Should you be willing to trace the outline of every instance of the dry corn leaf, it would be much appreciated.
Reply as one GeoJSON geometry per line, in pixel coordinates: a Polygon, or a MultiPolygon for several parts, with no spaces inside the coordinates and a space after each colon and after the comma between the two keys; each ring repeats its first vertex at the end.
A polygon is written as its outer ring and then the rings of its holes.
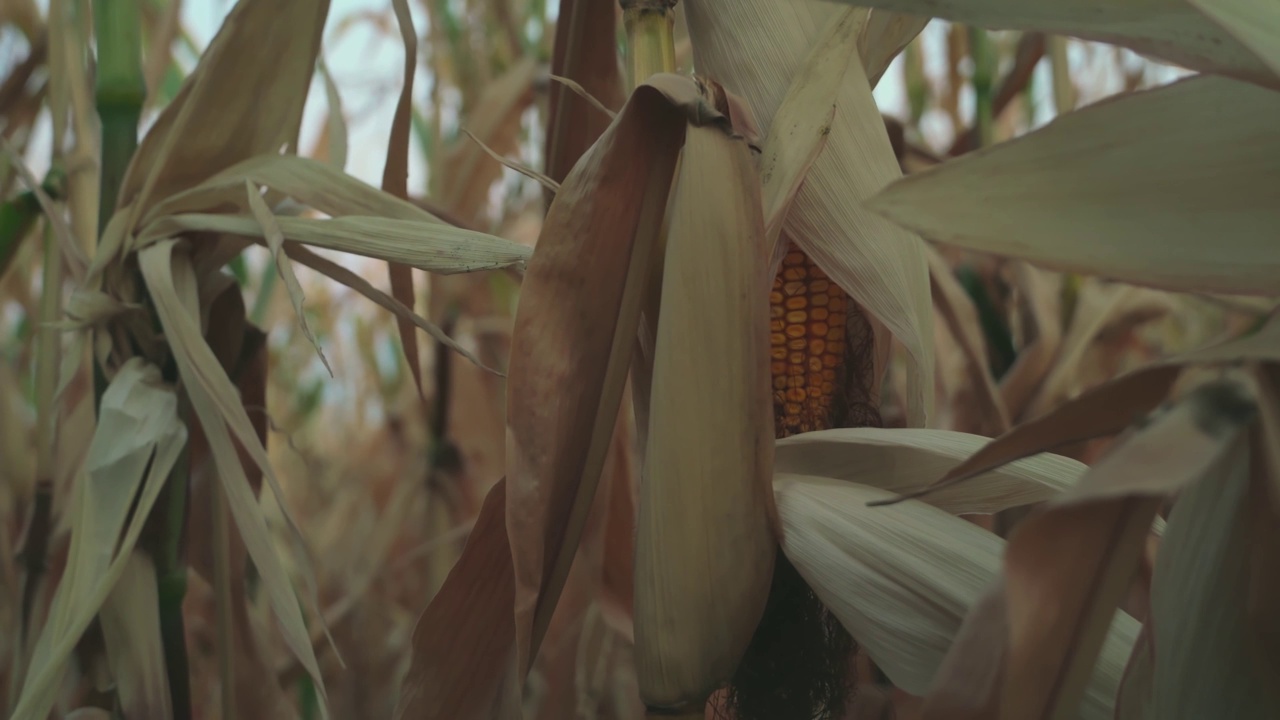
{"type": "Polygon", "coordinates": [[[169,685],[160,625],[156,570],[151,559],[136,549],[130,555],[121,575],[101,609],[99,615],[107,655],[122,713],[127,717],[166,719],[173,717],[169,685]]]}
{"type": "MultiPolygon", "coordinates": [[[[1280,695],[1275,694],[1275,666],[1258,660],[1259,637],[1247,614],[1252,550],[1269,535],[1274,542],[1275,515],[1252,514],[1251,506],[1267,505],[1249,490],[1252,483],[1261,489],[1257,467],[1251,468],[1249,438],[1238,435],[1214,470],[1179,497],[1170,514],[1167,531],[1156,560],[1151,602],[1154,656],[1150,718],[1185,720],[1214,717],[1264,720],[1280,716],[1280,695]]],[[[1269,574],[1276,574],[1275,545],[1268,560],[1269,574]]]]}
{"type": "Polygon", "coordinates": [[[515,628],[511,611],[515,596],[514,574],[506,527],[506,480],[502,479],[489,491],[462,553],[441,588],[421,616],[413,632],[411,665],[402,685],[394,718],[418,720],[491,720],[505,717],[494,715],[503,695],[520,692],[515,663],[515,628]]]}
{"type": "Polygon", "coordinates": [[[1100,335],[1109,332],[1126,332],[1137,326],[1158,318],[1174,310],[1174,299],[1163,293],[1133,286],[1106,286],[1090,277],[1083,282],[1069,328],[1055,363],[1047,374],[1025,412],[1026,417],[1039,417],[1062,404],[1080,389],[1076,385],[1082,381],[1081,365],[1087,353],[1093,348],[1100,335]]]}
{"type": "MultiPolygon", "coordinates": [[[[921,240],[862,207],[862,202],[902,176],[860,60],[851,57],[849,71],[836,96],[837,110],[825,149],[812,164],[790,210],[783,230],[825,273],[894,334],[908,351],[908,414],[910,426],[925,427],[933,399],[932,315],[927,268],[921,240]]],[[[809,0],[686,0],[684,4],[698,68],[745,98],[758,125],[767,135],[780,105],[821,33],[848,9],[809,0]]]]}
{"type": "MultiPolygon", "coordinates": [[[[925,695],[968,614],[997,579],[1005,544],[999,537],[938,508],[914,501],[878,509],[866,505],[889,495],[883,490],[827,478],[780,474],[775,481],[785,552],[812,588],[896,686],[914,695],[925,695]]],[[[1118,612],[1107,639],[1103,660],[1090,688],[1090,700],[1080,717],[1100,720],[1110,718],[1111,702],[1122,668],[1139,629],[1135,620],[1118,612]]],[[[988,638],[985,627],[975,638],[988,638]]]]}
{"type": "Polygon", "coordinates": [[[1271,69],[1274,74],[1280,77],[1280,7],[1268,0],[1189,0],[1189,4],[1198,9],[1247,47],[1271,69]]]}
{"type": "Polygon", "coordinates": [[[968,249],[1023,259],[1049,269],[1090,274],[1163,289],[1263,295],[1280,294],[1280,250],[1272,232],[1280,223],[1280,208],[1268,183],[1280,169],[1280,136],[1266,119],[1280,114],[1280,93],[1226,78],[1199,76],[1147,91],[1121,96],[1063,116],[1039,130],[903,179],[870,201],[867,206],[932,239],[968,249]]]}
{"type": "Polygon", "coordinates": [[[763,614],[770,589],[776,550],[774,511],[769,484],[773,459],[772,391],[769,383],[768,302],[769,273],[759,186],[746,143],[710,126],[689,128],[671,206],[655,349],[646,454],[643,464],[636,537],[635,660],[642,701],[650,708],[679,709],[702,708],[714,690],[731,678],[763,614]]]}
{"type": "MultiPolygon", "coordinates": [[[[499,77],[486,84],[478,100],[463,121],[463,125],[488,147],[501,156],[518,150],[522,115],[533,99],[533,81],[537,67],[537,60],[531,55],[520,59],[499,77]]],[[[443,171],[450,181],[445,185],[445,205],[467,221],[478,220],[486,210],[491,185],[502,176],[502,168],[489,161],[483,149],[461,138],[459,144],[447,155],[443,171]]]]}
{"type": "Polygon", "coordinates": [[[117,208],[134,203],[134,212],[145,211],[157,201],[194,186],[216,172],[255,155],[278,152],[283,146],[296,146],[303,111],[329,7],[329,0],[288,0],[266,4],[241,0],[230,12],[175,98],[166,106],[137,149],[124,178],[117,208]],[[264,72],[263,63],[269,63],[271,72],[264,72]]]}
{"type": "MultiPolygon", "coordinates": [[[[413,106],[414,75],[417,62],[417,41],[407,0],[393,0],[392,4],[401,36],[404,54],[402,87],[392,121],[382,182],[384,192],[404,200],[408,199],[407,187],[409,144],[413,106]]],[[[397,315],[396,323],[404,355],[419,398],[425,404],[418,339],[411,322],[397,315]]],[[[412,270],[407,264],[392,261],[388,263],[389,279],[393,297],[410,309],[414,308],[416,299],[412,270]]]]}
{"type": "MultiPolygon", "coordinates": [[[[197,312],[195,273],[186,254],[173,253],[177,240],[163,240],[139,252],[139,264],[157,314],[175,358],[187,394],[207,438],[232,513],[249,554],[257,568],[270,603],[280,622],[286,644],[311,676],[321,698],[321,713],[327,717],[327,694],[296,595],[283,568],[233,442],[233,436],[262,471],[275,496],[297,547],[301,547],[301,536],[264,449],[236,391],[202,335],[197,312]]],[[[307,562],[302,571],[312,603],[316,596],[314,577],[307,562]]]]}
{"type": "Polygon", "coordinates": [[[72,651],[122,575],[146,520],[169,472],[176,463],[187,438],[186,429],[177,414],[177,398],[172,389],[162,384],[158,369],[135,357],[123,363],[101,399],[97,428],[91,442],[82,482],[69,512],[72,530],[66,569],[57,587],[46,623],[35,646],[13,717],[46,717],[54,704],[72,651]]]}
{"type": "Polygon", "coordinates": [[[209,178],[197,186],[168,198],[143,217],[142,227],[163,216],[195,212],[212,212],[229,205],[239,207],[245,180],[264,186],[329,215],[339,217],[350,215],[371,216],[440,224],[444,222],[411,202],[398,198],[316,160],[297,156],[258,155],[236,164],[209,178]]]}
{"type": "Polygon", "coordinates": [[[1156,408],[1166,397],[1185,366],[1231,364],[1246,360],[1280,363],[1280,313],[1255,332],[1220,342],[1192,352],[1168,358],[1136,370],[1090,390],[1044,416],[1017,426],[1004,435],[993,440],[923,491],[912,494],[917,497],[998,467],[1005,463],[1076,442],[1118,433],[1156,408]]]}
{"type": "Polygon", "coordinates": [[[323,155],[315,158],[325,162],[337,171],[342,171],[346,165],[348,153],[348,129],[340,93],[323,57],[317,57],[317,70],[324,84],[327,110],[326,119],[322,131],[323,145],[318,145],[317,150],[323,155]]]}
{"type": "MultiPolygon", "coordinates": [[[[503,239],[446,225],[377,217],[348,216],[334,219],[279,217],[274,218],[285,240],[405,264],[440,274],[460,273],[523,266],[532,253],[528,247],[503,239]]],[[[161,239],[191,232],[210,232],[254,238],[263,236],[261,225],[255,217],[243,215],[197,214],[167,215],[150,224],[138,239],[138,247],[143,248],[161,239]]]]}
{"type": "Polygon", "coordinates": [[[1120,687],[1117,692],[1115,720],[1144,720],[1150,717],[1151,697],[1154,666],[1154,649],[1152,645],[1152,626],[1150,622],[1145,622],[1135,642],[1133,651],[1126,666],[1120,687]]]}
{"type": "Polygon", "coordinates": [[[973,603],[955,635],[954,645],[971,648],[967,657],[948,652],[942,661],[923,699],[920,716],[921,720],[994,720],[999,718],[998,689],[1003,676],[1005,641],[1008,631],[1006,598],[1000,578],[973,603]]]}
{"type": "MultiPolygon", "coordinates": [[[[989,442],[988,438],[961,432],[921,429],[885,429],[869,428],[835,429],[801,434],[777,441],[774,469],[779,473],[819,476],[852,482],[900,494],[925,486],[989,442]]],[[[1069,458],[1047,453],[1019,460],[969,480],[963,484],[951,486],[922,497],[922,501],[954,514],[984,514],[1052,499],[1073,486],[1086,469],[1085,465],[1069,458]]]]}
{"type": "MultiPolygon", "coordinates": [[[[626,98],[616,47],[617,8],[614,3],[595,0],[561,0],[552,54],[551,73],[577,82],[589,94],[613,112],[621,108],[626,98]]],[[[610,125],[611,118],[593,109],[588,102],[560,84],[553,82],[549,90],[546,132],[546,174],[554,180],[562,182],[581,157],[610,125]]]]}
{"type": "Polygon", "coordinates": [[[932,19],[929,15],[913,15],[894,12],[882,9],[871,10],[868,22],[862,28],[858,42],[861,59],[871,87],[875,87],[892,62],[919,34],[932,19]]]}
{"type": "Polygon", "coordinates": [[[638,88],[606,132],[568,175],[550,208],[523,281],[510,354],[507,421],[507,525],[516,574],[516,629],[520,673],[526,673],[544,634],[579,541],[609,447],[636,338],[642,301],[647,289],[652,248],[660,231],[675,166],[689,116],[724,120],[705,105],[692,78],[660,74],[638,88]]]}
{"type": "Polygon", "coordinates": [[[779,245],[778,240],[790,206],[811,166],[825,146],[837,108],[836,99],[845,77],[851,55],[858,49],[858,29],[865,26],[867,15],[865,10],[851,8],[840,15],[824,32],[808,55],[802,68],[793,80],[775,114],[769,134],[763,144],[760,162],[760,181],[762,186],[766,255],[770,260],[770,267],[776,267],[785,252],[786,244],[779,245]]]}
{"type": "Polygon", "coordinates": [[[1058,356],[1064,330],[1061,309],[1061,278],[1052,278],[1050,274],[1024,262],[1015,262],[1013,269],[1015,285],[1021,296],[1021,325],[1025,343],[999,383],[1001,397],[1011,419],[1027,419],[1026,409],[1058,356]]]}
{"type": "MultiPolygon", "coordinates": [[[[1129,585],[1157,511],[1164,497],[1208,476],[1253,417],[1252,401],[1235,385],[1217,382],[1198,387],[1166,412],[1151,419],[1090,468],[1073,489],[1023,520],[1011,535],[1003,566],[1009,630],[1001,695],[1003,717],[1070,717],[1081,701],[1117,606],[1129,585]]],[[[958,645],[951,652],[972,657],[967,649],[958,645]]]]}
{"type": "Polygon", "coordinates": [[[1145,0],[1136,3],[1119,0],[837,0],[842,2],[907,13],[925,14],[962,24],[994,30],[1017,30],[1050,33],[1123,46],[1142,54],[1196,70],[1228,75],[1280,88],[1280,80],[1243,44],[1208,20],[1182,0],[1145,0]]]}
{"type": "Polygon", "coordinates": [[[974,429],[997,437],[1009,428],[1008,414],[991,375],[986,343],[974,304],[945,261],[933,247],[925,245],[926,256],[929,264],[933,302],[962,351],[970,387],[979,406],[970,411],[977,416],[974,429]]]}

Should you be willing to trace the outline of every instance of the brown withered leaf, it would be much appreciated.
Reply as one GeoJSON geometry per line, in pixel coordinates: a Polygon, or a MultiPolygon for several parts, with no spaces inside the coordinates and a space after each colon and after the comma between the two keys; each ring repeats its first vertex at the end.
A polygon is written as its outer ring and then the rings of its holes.
{"type": "Polygon", "coordinates": [[[708,106],[692,79],[674,75],[656,75],[637,89],[606,132],[567,176],[550,209],[524,278],[512,342],[508,380],[507,451],[508,485],[507,524],[516,575],[516,620],[519,668],[526,673],[545,631],[578,544],[610,444],[638,328],[641,305],[648,285],[651,250],[660,230],[678,154],[688,120],[723,123],[725,119],[708,106]]]}
{"type": "MultiPolygon", "coordinates": [[[[551,74],[575,81],[589,94],[611,110],[618,110],[626,100],[621,70],[617,61],[616,36],[617,12],[616,3],[594,0],[563,0],[560,5],[552,56],[551,74]]],[[[549,89],[545,173],[556,181],[563,181],[580,158],[609,126],[610,118],[591,107],[588,102],[560,83],[552,82],[549,89]]]]}
{"type": "Polygon", "coordinates": [[[414,631],[412,659],[395,713],[397,720],[492,720],[502,697],[516,690],[515,631],[511,609],[516,591],[505,520],[507,480],[502,479],[490,490],[460,557],[441,588],[421,616],[414,631]]]}

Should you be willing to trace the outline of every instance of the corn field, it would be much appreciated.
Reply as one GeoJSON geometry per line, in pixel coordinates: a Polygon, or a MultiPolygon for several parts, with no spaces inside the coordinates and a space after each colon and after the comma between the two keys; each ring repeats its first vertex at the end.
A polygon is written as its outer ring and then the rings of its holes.
{"type": "Polygon", "coordinates": [[[77,719],[732,720],[1272,720],[1280,717],[1280,56],[1280,4],[1267,0],[283,0],[5,0],[0,6],[0,711],[11,720],[77,719]]]}

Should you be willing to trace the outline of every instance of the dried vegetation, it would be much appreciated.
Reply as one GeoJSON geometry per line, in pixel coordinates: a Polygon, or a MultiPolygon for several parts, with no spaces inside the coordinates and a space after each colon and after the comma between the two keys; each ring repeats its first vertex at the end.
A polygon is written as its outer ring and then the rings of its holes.
{"type": "Polygon", "coordinates": [[[371,3],[374,9],[339,16],[326,0],[238,1],[206,46],[193,38],[182,0],[13,0],[0,7],[0,690],[0,710],[9,718],[422,718],[444,720],[679,717],[968,720],[1280,718],[1280,668],[1280,202],[1280,10],[1268,0],[562,0],[371,3]],[[360,30],[403,62],[387,87],[333,47],[360,30]],[[379,116],[349,102],[354,84],[375,101],[379,116]]]}

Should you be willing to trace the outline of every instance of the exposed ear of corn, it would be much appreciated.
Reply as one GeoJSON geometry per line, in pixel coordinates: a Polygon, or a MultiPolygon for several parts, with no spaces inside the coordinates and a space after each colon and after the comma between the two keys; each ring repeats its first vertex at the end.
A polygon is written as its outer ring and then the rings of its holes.
{"type": "MultiPolygon", "coordinates": [[[[909,425],[924,426],[933,398],[932,318],[927,271],[920,240],[861,207],[861,202],[902,176],[870,89],[860,59],[851,58],[849,73],[836,98],[837,110],[826,146],[811,167],[786,220],[784,231],[830,278],[893,333],[909,352],[909,425]]],[[[820,33],[850,10],[807,0],[688,0],[685,4],[697,67],[746,99],[761,129],[770,134],[775,114],[820,33]]]]}
{"type": "Polygon", "coordinates": [[[47,621],[36,644],[14,713],[15,717],[46,717],[53,706],[72,651],[124,572],[145,521],[171,468],[176,464],[187,437],[187,430],[177,415],[177,396],[160,381],[159,370],[140,359],[133,359],[122,365],[102,399],[98,427],[90,447],[82,483],[74,498],[71,544],[65,573],[55,592],[47,621]],[[101,553],[102,548],[114,548],[114,554],[101,553]]]}
{"type": "Polygon", "coordinates": [[[1189,0],[1189,4],[1201,11],[1246,46],[1276,74],[1280,77],[1280,8],[1265,0],[1189,0]]]}
{"type": "Polygon", "coordinates": [[[1280,93],[1233,80],[1204,75],[1106,102],[1063,116],[1036,132],[899,181],[870,201],[869,206],[893,220],[941,242],[1022,259],[1052,269],[1096,275],[1164,289],[1280,295],[1280,258],[1272,232],[1280,223],[1280,211],[1267,182],[1277,174],[1280,138],[1265,119],[1280,114],[1280,93]]]}
{"type": "Polygon", "coordinates": [[[762,615],[770,587],[776,546],[769,489],[773,450],[767,358],[767,280],[760,195],[747,146],[716,127],[690,127],[672,204],[662,289],[662,316],[656,340],[648,440],[642,474],[636,543],[635,662],[642,700],[652,709],[688,711],[701,709],[713,691],[730,679],[762,615]]]}
{"type": "Polygon", "coordinates": [[[507,445],[508,485],[507,520],[516,575],[516,622],[520,673],[526,673],[542,639],[576,551],[612,437],[649,280],[652,249],[658,237],[686,122],[706,108],[693,80],[666,74],[637,89],[614,123],[568,175],[550,209],[524,279],[512,345],[508,386],[507,445]]]}
{"type": "MultiPolygon", "coordinates": [[[[895,493],[904,493],[921,488],[947,472],[988,442],[988,438],[961,432],[920,429],[885,429],[868,427],[811,432],[779,440],[775,453],[775,472],[831,478],[860,484],[895,493]]],[[[1074,485],[1086,468],[1082,463],[1065,457],[1045,453],[1013,462],[981,475],[922,497],[923,501],[953,514],[984,514],[1052,499],[1074,485]]]]}
{"type": "MultiPolygon", "coordinates": [[[[809,584],[896,686],[917,696],[926,694],[971,608],[998,577],[1005,544],[999,537],[937,508],[912,500],[889,507],[867,507],[867,503],[889,498],[892,494],[860,484],[802,475],[779,475],[775,481],[785,552],[809,584]]],[[[1100,720],[1111,717],[1112,700],[1139,624],[1121,612],[1111,624],[1101,663],[1090,684],[1088,700],[1079,717],[1100,720]]]]}
{"type": "MultiPolygon", "coordinates": [[[[856,0],[856,5],[907,13],[925,14],[959,23],[991,29],[1029,30],[1069,36],[1124,46],[1137,52],[1197,70],[1229,75],[1280,88],[1280,78],[1243,44],[1183,0],[1149,0],[1138,7],[1110,0],[872,0],[856,0]]],[[[836,0],[854,5],[855,0],[836,0]]]]}

